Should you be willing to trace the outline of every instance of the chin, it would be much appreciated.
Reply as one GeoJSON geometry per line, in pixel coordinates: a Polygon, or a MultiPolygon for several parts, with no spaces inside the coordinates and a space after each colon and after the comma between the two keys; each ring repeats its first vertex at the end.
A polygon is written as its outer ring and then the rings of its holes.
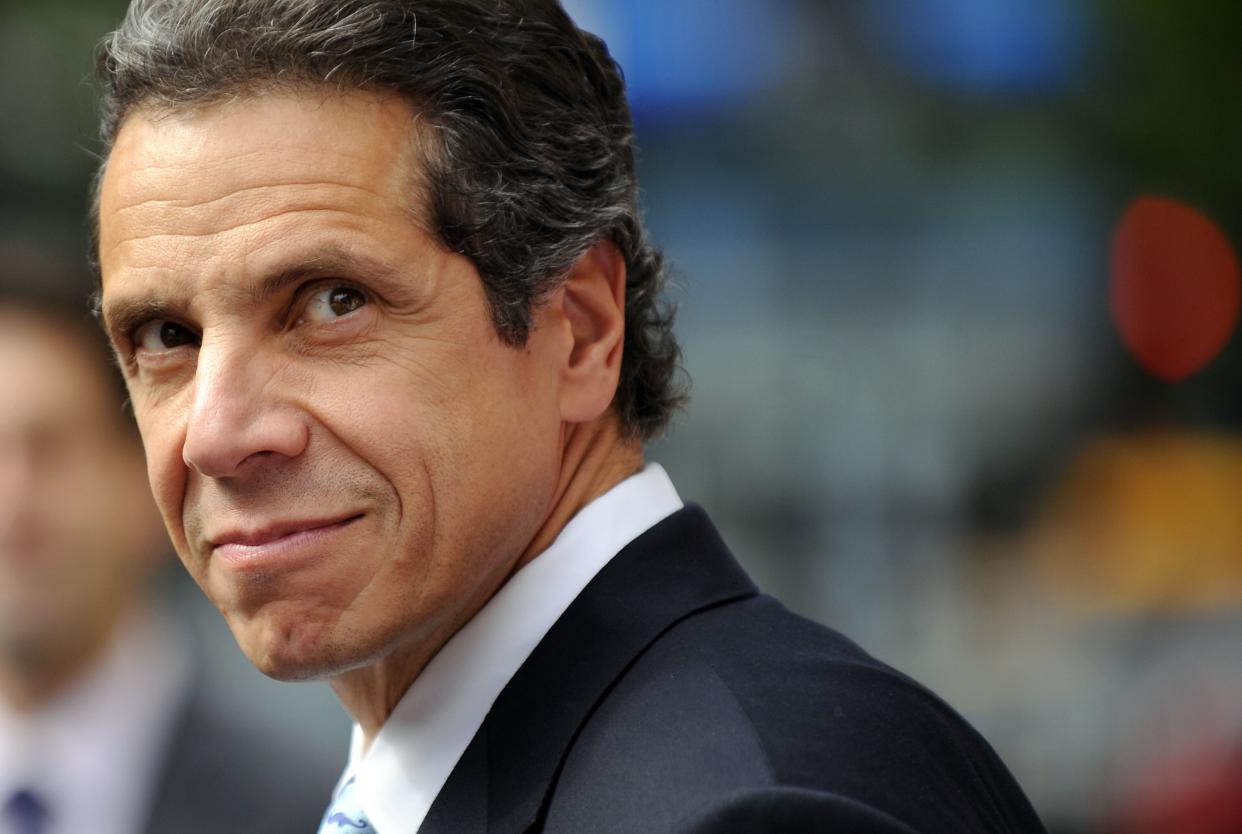
{"type": "Polygon", "coordinates": [[[335,672],[334,665],[325,658],[315,658],[278,656],[274,654],[257,655],[246,652],[258,670],[268,677],[281,682],[301,682],[322,680],[331,677],[335,672]]]}
{"type": "Polygon", "coordinates": [[[275,680],[292,682],[324,679],[372,662],[373,656],[336,638],[319,624],[296,624],[269,622],[251,622],[232,629],[240,647],[260,672],[275,680]]]}

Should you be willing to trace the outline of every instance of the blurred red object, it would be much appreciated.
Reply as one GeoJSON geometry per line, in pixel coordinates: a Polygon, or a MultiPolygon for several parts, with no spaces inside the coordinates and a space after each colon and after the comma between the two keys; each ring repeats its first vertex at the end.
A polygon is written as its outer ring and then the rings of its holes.
{"type": "Polygon", "coordinates": [[[1158,378],[1173,383],[1200,371],[1224,349],[1236,327],[1242,293],[1237,256],[1223,232],[1208,217],[1189,205],[1164,197],[1144,196],[1134,200],[1124,215],[1113,238],[1112,259],[1111,312],[1123,341],[1136,360],[1158,378]]]}
{"type": "Polygon", "coordinates": [[[1226,748],[1207,748],[1151,762],[1144,777],[1128,797],[1123,798],[1114,832],[1118,834],[1239,834],[1242,830],[1242,750],[1235,744],[1226,748]]]}

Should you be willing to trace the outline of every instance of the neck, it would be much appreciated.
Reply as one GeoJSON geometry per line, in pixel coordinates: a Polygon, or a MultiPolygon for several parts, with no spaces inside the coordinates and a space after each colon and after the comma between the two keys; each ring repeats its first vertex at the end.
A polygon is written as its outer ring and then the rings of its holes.
{"type": "Polygon", "coordinates": [[[561,463],[557,482],[549,498],[544,519],[528,544],[496,578],[481,583],[478,592],[446,626],[417,645],[404,646],[369,666],[347,672],[332,679],[331,684],[336,695],[361,728],[367,749],[396,705],[442,646],[483,607],[514,574],[546,550],[569,522],[581,509],[643,467],[642,445],[622,439],[613,420],[602,420],[594,423],[568,425],[563,429],[561,463]]]}
{"type": "Polygon", "coordinates": [[[644,461],[641,445],[621,439],[613,421],[599,425],[570,425],[565,431],[562,447],[564,451],[560,473],[547,517],[515,565],[510,575],[527,564],[548,548],[572,518],[585,506],[643,468],[644,461]]]}

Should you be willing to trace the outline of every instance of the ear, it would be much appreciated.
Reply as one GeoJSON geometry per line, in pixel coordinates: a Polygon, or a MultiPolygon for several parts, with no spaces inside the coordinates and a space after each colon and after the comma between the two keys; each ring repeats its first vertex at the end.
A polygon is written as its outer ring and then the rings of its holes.
{"type": "Polygon", "coordinates": [[[572,344],[567,358],[562,367],[559,405],[562,419],[572,423],[586,423],[601,417],[612,404],[618,386],[622,361],[625,327],[626,264],[621,254],[611,241],[601,241],[592,246],[575,264],[553,299],[572,338],[572,344]]]}

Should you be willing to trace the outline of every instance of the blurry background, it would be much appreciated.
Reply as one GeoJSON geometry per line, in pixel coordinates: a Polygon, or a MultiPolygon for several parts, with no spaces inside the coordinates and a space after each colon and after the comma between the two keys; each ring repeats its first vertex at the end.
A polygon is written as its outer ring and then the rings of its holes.
{"type": "MultiPolygon", "coordinates": [[[[1221,0],[841,0],[565,0],[580,23],[606,37],[629,77],[642,150],[641,175],[651,229],[674,263],[692,406],[650,456],[664,463],[684,496],[707,507],[759,582],[799,612],[828,623],[936,689],[980,727],[1005,757],[1055,834],[1242,831],[1242,347],[1234,334],[1238,302],[1236,245],[1242,240],[1241,6],[1221,0]]],[[[117,0],[0,3],[0,238],[75,257],[85,251],[87,182],[96,164],[90,48],[124,13],[117,0]]],[[[239,701],[345,755],[346,719],[325,686],[273,684],[252,671],[197,591],[173,573],[168,592],[204,642],[213,679],[239,701]]]]}

